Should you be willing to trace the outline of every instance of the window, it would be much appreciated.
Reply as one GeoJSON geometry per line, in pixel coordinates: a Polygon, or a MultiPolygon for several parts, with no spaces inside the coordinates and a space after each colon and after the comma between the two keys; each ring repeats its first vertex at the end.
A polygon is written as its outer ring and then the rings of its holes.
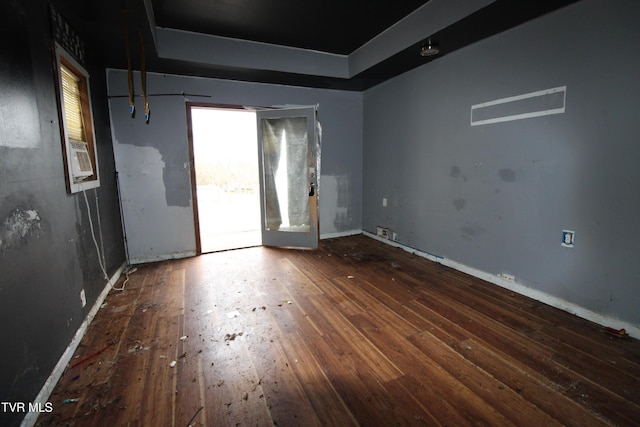
{"type": "Polygon", "coordinates": [[[62,140],[67,188],[69,193],[74,193],[99,186],[98,166],[89,87],[89,77],[86,71],[63,49],[57,44],[56,49],[56,59],[59,90],[58,94],[62,140]]]}

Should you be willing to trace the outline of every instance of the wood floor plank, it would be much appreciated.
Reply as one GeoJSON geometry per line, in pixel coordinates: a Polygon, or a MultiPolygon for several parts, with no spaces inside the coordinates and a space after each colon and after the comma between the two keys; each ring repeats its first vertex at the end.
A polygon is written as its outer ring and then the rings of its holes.
{"type": "MultiPolygon", "coordinates": [[[[448,372],[446,367],[438,363],[444,361],[444,357],[436,358],[432,357],[432,352],[419,351],[417,346],[408,345],[409,341],[404,337],[397,336],[392,329],[382,322],[378,323],[364,316],[359,316],[352,320],[369,339],[394,362],[400,366],[419,366],[420,370],[414,373],[417,377],[426,379],[448,396],[450,401],[464,403],[464,410],[459,410],[459,414],[464,414],[464,423],[470,423],[477,422],[481,424],[492,425],[509,425],[507,418],[500,412],[495,410],[468,386],[459,372],[448,372]],[[458,381],[452,381],[454,377],[458,381]]],[[[449,350],[449,357],[457,357],[455,352],[449,350]]],[[[478,382],[489,382],[490,376],[478,382]]]]}
{"type": "Polygon", "coordinates": [[[149,371],[152,375],[147,375],[142,394],[140,409],[140,417],[144,425],[161,425],[172,426],[176,424],[177,406],[176,407],[177,389],[176,385],[179,366],[180,337],[182,333],[182,325],[181,318],[184,308],[185,274],[184,269],[171,269],[167,273],[166,280],[155,285],[152,303],[158,308],[152,312],[155,316],[151,333],[151,339],[153,343],[153,350],[149,356],[149,371]],[[153,409],[158,407],[168,408],[162,411],[154,411],[153,409]],[[175,366],[170,366],[173,361],[177,362],[175,366]]]}
{"type": "Polygon", "coordinates": [[[325,374],[316,358],[305,344],[305,340],[316,335],[321,336],[321,331],[309,318],[302,305],[309,297],[323,295],[322,291],[309,281],[289,259],[286,257],[277,259],[277,265],[288,273],[279,280],[286,293],[285,300],[292,304],[284,302],[276,304],[278,310],[267,309],[268,306],[274,307],[274,301],[266,298],[269,288],[259,284],[252,285],[258,295],[256,311],[261,319],[269,319],[263,324],[269,324],[273,338],[268,345],[263,339],[259,342],[261,350],[252,349],[252,354],[259,354],[261,359],[268,362],[261,367],[258,361],[255,362],[266,389],[273,385],[277,398],[268,397],[271,416],[278,425],[284,425],[292,416],[299,425],[355,425],[355,420],[325,374]],[[293,400],[291,394],[294,390],[286,390],[283,386],[295,378],[299,378],[295,390],[297,398],[293,400]],[[278,369],[275,360],[280,360],[281,369],[277,377],[269,379],[269,373],[278,369]],[[296,374],[290,379],[281,374],[285,371],[296,374]],[[291,329],[287,325],[300,325],[301,329],[291,329]],[[283,393],[288,393],[289,399],[282,399],[283,393]]]}
{"type": "Polygon", "coordinates": [[[493,324],[483,325],[482,317],[464,307],[457,306],[457,311],[451,311],[450,300],[448,305],[441,302],[447,299],[443,296],[442,300],[437,302],[432,299],[428,301],[421,300],[420,304],[429,304],[437,307],[458,325],[470,332],[480,341],[487,343],[494,349],[518,360],[530,368],[551,378],[557,388],[563,391],[577,401],[584,402],[592,407],[598,406],[600,412],[615,420],[619,419],[623,424],[629,421],[625,418],[617,416],[621,412],[627,412],[633,417],[638,416],[635,404],[629,405],[622,411],[620,406],[625,406],[621,398],[598,384],[589,381],[585,376],[590,373],[580,371],[554,361],[554,352],[543,343],[537,343],[521,336],[500,324],[493,324]]]}
{"type": "MultiPolygon", "coordinates": [[[[351,314],[362,312],[365,308],[358,304],[358,301],[351,298],[340,289],[333,285],[333,281],[328,278],[324,273],[315,269],[313,265],[308,264],[308,257],[298,257],[294,260],[306,267],[299,269],[293,265],[291,261],[287,260],[288,265],[297,272],[299,276],[298,280],[302,280],[313,284],[319,291],[321,295],[325,295],[333,303],[338,305],[343,312],[351,314]]],[[[342,278],[342,275],[336,276],[342,278]]]]}
{"type": "Polygon", "coordinates": [[[470,339],[462,343],[465,350],[461,354],[472,363],[490,374],[507,387],[519,394],[525,399],[543,410],[564,425],[573,425],[582,426],[586,425],[601,426],[607,425],[605,421],[596,416],[591,412],[568,397],[557,393],[557,384],[545,376],[525,366],[492,351],[477,341],[470,339]]]}
{"type": "MultiPolygon", "coordinates": [[[[532,419],[536,419],[545,426],[562,425],[562,423],[552,417],[534,404],[524,398],[515,390],[509,387],[484,370],[478,369],[478,366],[450,347],[428,332],[424,332],[410,337],[409,340],[426,355],[451,375],[456,378],[478,396],[482,396],[483,400],[496,409],[516,425],[525,425],[532,419]]],[[[464,348],[471,352],[474,348],[467,343],[464,348]]]]}
{"type": "Polygon", "coordinates": [[[343,342],[348,350],[357,356],[370,370],[371,374],[375,377],[382,383],[392,380],[403,374],[402,370],[392,362],[374,345],[349,322],[337,309],[333,308],[322,298],[311,298],[312,302],[317,306],[318,310],[327,313],[333,311],[332,315],[327,317],[328,322],[333,332],[334,338],[334,342],[343,342]]]}
{"type": "Polygon", "coordinates": [[[38,426],[144,426],[329,425],[398,426],[505,425],[629,426],[640,425],[640,341],[630,338],[614,338],[598,325],[436,263],[361,235],[322,241],[317,251],[259,247],[147,264],[122,279],[109,294],[71,360],[77,361],[98,352],[75,368],[69,367],[50,396],[55,412],[39,416],[38,426]]]}
{"type": "Polygon", "coordinates": [[[319,419],[320,425],[333,425],[337,427],[358,424],[356,420],[326,375],[316,357],[306,344],[302,336],[297,335],[283,341],[283,347],[290,361],[293,360],[296,373],[301,379],[301,383],[319,419]]]}
{"type": "Polygon", "coordinates": [[[346,298],[349,301],[358,301],[360,304],[357,309],[347,307],[341,302],[338,304],[342,307],[342,312],[347,316],[361,314],[359,313],[374,311],[379,315],[389,316],[389,322],[399,329],[399,332],[405,335],[416,332],[419,328],[414,325],[410,322],[400,313],[381,301],[377,299],[369,292],[370,288],[367,281],[361,277],[349,276],[340,276],[334,277],[331,281],[325,280],[321,270],[317,263],[311,264],[306,263],[304,258],[296,261],[306,266],[302,272],[311,280],[323,283],[324,292],[328,295],[340,294],[340,298],[332,297],[333,301],[341,301],[346,298]],[[318,280],[319,276],[323,279],[318,280]]]}

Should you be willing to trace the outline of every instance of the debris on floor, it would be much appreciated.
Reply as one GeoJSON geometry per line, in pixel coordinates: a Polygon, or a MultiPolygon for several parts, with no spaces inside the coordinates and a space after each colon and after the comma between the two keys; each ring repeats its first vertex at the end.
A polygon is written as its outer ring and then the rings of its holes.
{"type": "Polygon", "coordinates": [[[142,350],[149,350],[150,348],[151,347],[146,347],[141,344],[140,341],[135,341],[135,344],[129,347],[128,349],[128,353],[131,353],[142,350]]]}
{"type": "Polygon", "coordinates": [[[158,304],[147,302],[146,302],[138,305],[138,309],[142,311],[141,312],[145,313],[149,310],[156,310],[160,308],[160,305],[158,304]]]}
{"type": "Polygon", "coordinates": [[[232,341],[236,339],[238,337],[243,335],[243,332],[241,332],[235,333],[235,332],[231,334],[226,334],[224,338],[225,342],[232,341]]]}
{"type": "Polygon", "coordinates": [[[262,378],[260,378],[257,383],[254,384],[251,391],[254,392],[255,392],[255,391],[258,387],[259,386],[262,384],[262,378]]]}
{"type": "Polygon", "coordinates": [[[106,346],[100,350],[97,351],[85,357],[71,365],[70,368],[73,368],[83,363],[88,360],[92,359],[92,358],[97,356],[112,346],[112,344],[111,343],[106,346]]]}
{"type": "Polygon", "coordinates": [[[191,427],[194,426],[193,422],[197,416],[204,408],[202,405],[201,407],[199,407],[193,416],[189,421],[187,425],[187,427],[191,427]]]}
{"type": "Polygon", "coordinates": [[[615,337],[622,338],[629,336],[625,329],[616,329],[609,327],[604,327],[604,332],[615,337]]]}

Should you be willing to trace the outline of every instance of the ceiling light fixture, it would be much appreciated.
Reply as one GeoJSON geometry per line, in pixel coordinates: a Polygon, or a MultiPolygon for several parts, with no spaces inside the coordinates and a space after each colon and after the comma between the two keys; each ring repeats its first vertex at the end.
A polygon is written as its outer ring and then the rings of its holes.
{"type": "Polygon", "coordinates": [[[437,43],[432,43],[430,37],[427,42],[423,44],[420,51],[420,55],[424,57],[427,57],[437,55],[440,51],[437,43]]]}

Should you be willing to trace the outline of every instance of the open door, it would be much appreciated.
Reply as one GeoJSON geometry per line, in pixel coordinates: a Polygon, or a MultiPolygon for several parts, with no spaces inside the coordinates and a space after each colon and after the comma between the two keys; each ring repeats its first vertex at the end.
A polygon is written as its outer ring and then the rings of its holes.
{"type": "Polygon", "coordinates": [[[258,144],[260,156],[259,166],[260,172],[262,244],[268,246],[276,246],[306,248],[316,248],[318,244],[318,167],[317,163],[318,153],[315,107],[303,108],[279,109],[259,111],[256,113],[257,119],[258,144]]]}

